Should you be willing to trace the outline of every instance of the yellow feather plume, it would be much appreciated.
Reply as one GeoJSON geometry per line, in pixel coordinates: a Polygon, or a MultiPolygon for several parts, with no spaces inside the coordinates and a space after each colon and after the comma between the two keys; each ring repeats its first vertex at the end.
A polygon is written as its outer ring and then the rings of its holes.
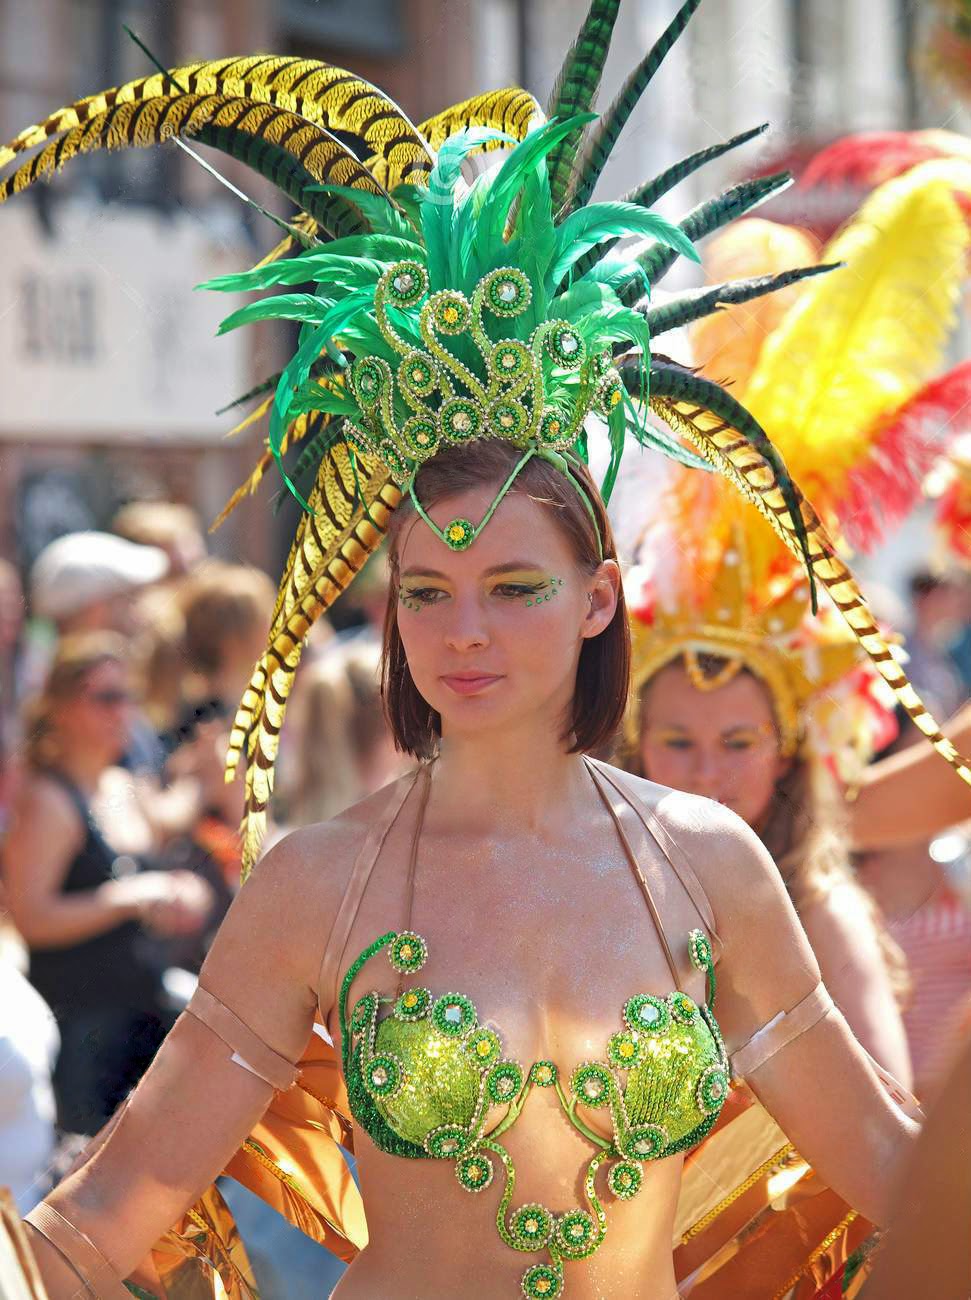
{"type": "Polygon", "coordinates": [[[747,391],[738,395],[784,455],[789,471],[825,515],[846,488],[848,475],[865,460],[874,422],[909,399],[941,364],[958,305],[969,246],[968,224],[953,191],[971,195],[971,162],[944,158],[923,164],[873,191],[852,222],[823,250],[823,262],[845,261],[845,268],[808,282],[793,307],[765,345],[747,391]]]}

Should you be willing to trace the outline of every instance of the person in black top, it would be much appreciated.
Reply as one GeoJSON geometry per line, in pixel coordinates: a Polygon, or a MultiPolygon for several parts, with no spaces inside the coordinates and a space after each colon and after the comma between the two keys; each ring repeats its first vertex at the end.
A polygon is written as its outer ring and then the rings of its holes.
{"type": "Polygon", "coordinates": [[[29,711],[25,733],[26,770],[15,802],[4,852],[4,870],[10,913],[29,950],[29,979],[54,1011],[62,1038],[54,1077],[59,1126],[68,1131],[92,1134],[101,1127],[148,1066],[173,1018],[167,1009],[154,936],[193,933],[203,921],[209,905],[209,890],[189,872],[139,871],[135,857],[121,848],[125,840],[137,846],[137,805],[124,803],[114,767],[127,745],[133,707],[123,640],[99,631],[63,639],[41,695],[29,711]]]}

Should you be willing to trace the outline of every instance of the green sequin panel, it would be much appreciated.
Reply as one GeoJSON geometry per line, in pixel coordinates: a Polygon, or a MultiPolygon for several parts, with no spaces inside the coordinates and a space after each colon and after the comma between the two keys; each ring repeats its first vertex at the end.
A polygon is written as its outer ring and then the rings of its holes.
{"type": "Polygon", "coordinates": [[[421,1144],[431,1130],[446,1124],[467,1127],[474,1118],[480,1090],[481,1070],[470,1054],[464,1038],[450,1038],[438,1032],[430,1020],[409,1023],[386,1018],[377,1025],[375,1053],[394,1053],[404,1064],[405,1080],[397,1094],[389,1100],[375,1099],[376,1107],[402,1138],[421,1144]]]}
{"type": "Polygon", "coordinates": [[[699,1079],[707,1067],[720,1063],[718,1049],[706,1024],[698,1015],[690,1025],[679,1024],[672,1019],[661,1033],[641,1036],[639,1064],[628,1071],[625,1095],[626,1106],[632,1126],[655,1124],[663,1127],[671,1144],[691,1133],[707,1116],[699,1107],[696,1094],[699,1079]]]}

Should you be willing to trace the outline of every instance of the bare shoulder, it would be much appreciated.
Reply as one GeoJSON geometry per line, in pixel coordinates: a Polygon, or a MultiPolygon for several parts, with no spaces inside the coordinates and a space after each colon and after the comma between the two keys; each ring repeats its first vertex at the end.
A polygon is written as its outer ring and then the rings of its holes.
{"type": "Polygon", "coordinates": [[[353,866],[369,832],[394,804],[402,782],[394,782],[329,821],[294,830],[275,843],[257,863],[221,925],[219,939],[206,962],[210,978],[224,973],[219,968],[234,969],[240,953],[246,951],[251,969],[270,963],[273,972],[314,990],[323,946],[347,886],[353,866]]]}
{"type": "Polygon", "coordinates": [[[722,804],[704,797],[666,787],[618,769],[613,769],[619,779],[656,815],[671,838],[687,859],[708,896],[721,934],[753,915],[753,904],[770,905],[786,895],[784,885],[771,857],[755,833],[742,818],[722,804]]]}
{"type": "Polygon", "coordinates": [[[267,851],[257,864],[245,888],[265,896],[273,894],[304,904],[310,903],[325,915],[331,914],[340,904],[356,860],[370,831],[384,819],[412,779],[409,773],[355,804],[328,821],[293,830],[285,835],[267,851]]]}
{"type": "Polygon", "coordinates": [[[36,843],[42,846],[47,857],[56,857],[73,851],[80,847],[85,835],[85,826],[78,809],[65,788],[55,779],[42,773],[28,773],[19,787],[14,805],[9,838],[18,843],[30,844],[32,854],[36,843]]]}

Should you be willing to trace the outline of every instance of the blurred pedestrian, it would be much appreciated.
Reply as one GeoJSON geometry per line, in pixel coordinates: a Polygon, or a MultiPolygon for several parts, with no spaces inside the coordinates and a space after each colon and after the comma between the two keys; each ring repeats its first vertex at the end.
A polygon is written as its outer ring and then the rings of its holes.
{"type": "Polygon", "coordinates": [[[53,1010],[62,1037],[54,1079],[60,1126],[73,1132],[93,1133],[103,1124],[149,1064],[171,1022],[156,956],[144,939],[146,932],[164,934],[193,932],[209,906],[209,890],[191,874],[137,870],[137,856],[151,848],[151,834],[115,765],[128,745],[132,700],[125,642],[102,631],[63,639],[42,694],[31,704],[24,727],[26,772],[15,805],[3,859],[10,913],[29,950],[29,980],[53,1010]]]}

